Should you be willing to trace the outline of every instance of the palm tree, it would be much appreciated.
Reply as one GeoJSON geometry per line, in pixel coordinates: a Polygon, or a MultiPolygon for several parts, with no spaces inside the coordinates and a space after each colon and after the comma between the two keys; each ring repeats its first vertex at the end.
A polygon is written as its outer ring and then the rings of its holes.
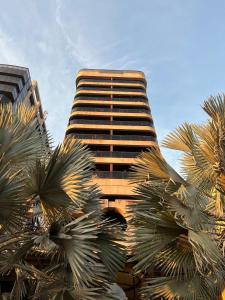
{"type": "Polygon", "coordinates": [[[140,201],[135,208],[132,222],[135,246],[132,261],[135,262],[134,270],[145,278],[140,293],[141,299],[194,300],[215,300],[219,298],[225,285],[224,245],[225,169],[225,95],[215,97],[211,97],[204,103],[203,108],[208,115],[209,119],[204,125],[194,125],[186,123],[170,134],[163,142],[163,146],[182,152],[181,167],[182,176],[177,173],[165,160],[158,149],[152,149],[140,156],[138,164],[134,167],[133,180],[137,185],[137,197],[140,201]]]}
{"type": "Polygon", "coordinates": [[[109,221],[102,218],[98,187],[91,185],[90,181],[93,175],[93,162],[89,150],[78,142],[73,140],[67,140],[53,150],[47,147],[40,135],[35,118],[35,110],[21,104],[17,106],[5,105],[0,105],[0,269],[2,288],[6,279],[13,282],[12,290],[7,293],[1,292],[0,299],[39,299],[44,300],[55,299],[73,299],[88,300],[99,299],[104,300],[117,298],[111,295],[111,285],[115,280],[115,276],[122,267],[125,260],[124,249],[121,243],[123,233],[118,226],[113,226],[109,221]]]}

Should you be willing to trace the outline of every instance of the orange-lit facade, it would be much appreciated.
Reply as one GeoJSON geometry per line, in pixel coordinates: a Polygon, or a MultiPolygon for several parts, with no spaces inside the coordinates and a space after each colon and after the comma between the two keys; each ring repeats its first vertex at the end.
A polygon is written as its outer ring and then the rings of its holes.
{"type": "Polygon", "coordinates": [[[131,165],[135,164],[136,158],[138,154],[147,148],[153,147],[157,147],[156,135],[146,92],[146,80],[143,72],[137,71],[121,71],[81,69],[77,75],[76,82],[76,93],[66,133],[67,138],[72,138],[79,139],[91,149],[95,158],[96,168],[96,175],[93,181],[99,185],[102,191],[104,202],[104,207],[116,208],[122,215],[126,217],[126,207],[134,194],[133,189],[128,180],[128,171],[131,165]]]}
{"type": "Polygon", "coordinates": [[[46,133],[45,118],[42,108],[41,100],[39,92],[38,84],[36,80],[31,80],[29,69],[25,67],[17,66],[12,65],[0,64],[0,103],[10,103],[14,104],[23,103],[30,107],[35,107],[36,113],[37,124],[40,131],[40,133],[46,133]]]}

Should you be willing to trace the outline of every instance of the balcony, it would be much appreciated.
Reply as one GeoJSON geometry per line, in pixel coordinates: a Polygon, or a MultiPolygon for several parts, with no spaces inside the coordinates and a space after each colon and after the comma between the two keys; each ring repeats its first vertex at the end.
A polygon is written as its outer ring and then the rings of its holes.
{"type": "Polygon", "coordinates": [[[111,152],[107,151],[95,151],[91,152],[93,153],[95,157],[105,157],[122,158],[134,158],[138,156],[142,152],[123,152],[115,151],[111,152]]]}
{"type": "Polygon", "coordinates": [[[98,82],[109,83],[121,83],[138,84],[146,84],[143,81],[131,79],[128,80],[124,79],[116,78],[108,79],[100,78],[96,79],[92,77],[84,79],[80,79],[79,82],[83,83],[88,82],[95,82],[100,83],[98,82]]]}
{"type": "Polygon", "coordinates": [[[126,87],[111,87],[105,88],[107,87],[92,86],[94,87],[85,87],[77,88],[76,90],[77,92],[82,91],[115,91],[122,92],[120,91],[125,92],[145,92],[145,90],[144,88],[128,87],[130,88],[126,87]]]}
{"type": "Polygon", "coordinates": [[[96,173],[97,177],[102,178],[119,179],[128,179],[129,177],[129,172],[125,171],[115,171],[111,172],[107,171],[95,171],[95,175],[96,173]]]}
{"type": "Polygon", "coordinates": [[[20,91],[23,87],[22,79],[18,77],[16,77],[5,75],[1,75],[1,72],[0,75],[0,83],[3,84],[7,84],[11,86],[15,86],[17,90],[18,94],[20,91]]]}
{"type": "Polygon", "coordinates": [[[131,135],[116,135],[98,134],[94,134],[96,135],[90,134],[79,134],[74,133],[72,136],[77,139],[95,139],[112,140],[126,140],[143,141],[152,141],[156,142],[156,138],[153,136],[149,136],[131,135]]]}
{"type": "Polygon", "coordinates": [[[106,120],[97,120],[79,119],[73,119],[68,123],[73,124],[95,124],[112,125],[121,125],[138,126],[153,126],[153,122],[149,121],[124,121],[112,120],[114,121],[106,120]]]}
{"type": "Polygon", "coordinates": [[[21,78],[23,82],[23,84],[26,84],[28,81],[30,86],[31,84],[31,80],[29,70],[28,68],[12,65],[0,64],[0,73],[1,75],[12,76],[10,75],[21,78]]]}
{"type": "Polygon", "coordinates": [[[109,101],[132,102],[146,102],[144,103],[148,102],[147,99],[148,98],[132,98],[134,97],[127,98],[123,97],[125,98],[121,98],[113,97],[114,98],[108,97],[108,98],[93,96],[94,97],[86,96],[77,96],[73,99],[76,101],[77,100],[90,100],[97,101],[95,100],[100,101],[109,101]]]}
{"type": "Polygon", "coordinates": [[[77,89],[76,92],[76,96],[96,96],[100,95],[106,97],[109,95],[114,97],[115,96],[119,96],[120,98],[126,97],[132,96],[133,97],[145,97],[147,98],[146,92],[145,90],[141,91],[133,90],[132,89],[125,91],[125,90],[105,89],[97,89],[93,88],[88,90],[86,89],[77,89]]]}
{"type": "Polygon", "coordinates": [[[109,108],[105,108],[87,107],[74,107],[72,110],[72,112],[79,111],[99,112],[113,112],[136,113],[144,113],[149,114],[149,110],[141,108],[142,109],[137,109],[129,108],[131,109],[114,108],[113,109],[109,108]]]}

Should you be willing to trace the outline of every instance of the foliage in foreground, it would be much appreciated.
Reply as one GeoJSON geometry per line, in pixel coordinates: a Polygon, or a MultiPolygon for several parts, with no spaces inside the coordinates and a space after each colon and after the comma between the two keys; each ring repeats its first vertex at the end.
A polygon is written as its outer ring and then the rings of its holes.
{"type": "Polygon", "coordinates": [[[53,299],[72,299],[89,300],[98,299],[103,300],[114,299],[110,291],[110,284],[114,281],[115,275],[123,266],[125,257],[123,248],[120,244],[121,238],[121,230],[107,221],[102,220],[100,209],[99,192],[97,188],[89,183],[92,176],[93,165],[89,151],[79,143],[72,140],[68,141],[51,150],[44,144],[37,127],[34,109],[28,108],[22,105],[15,107],[3,104],[0,108],[0,273],[2,277],[1,281],[15,279],[13,288],[10,294],[0,294],[3,299],[22,299],[26,298],[46,300],[53,299]]]}
{"type": "Polygon", "coordinates": [[[203,105],[203,109],[208,114],[209,120],[202,126],[185,123],[167,137],[163,143],[165,147],[183,152],[181,164],[182,177],[165,160],[157,149],[153,149],[141,155],[138,164],[134,169],[133,180],[138,183],[137,191],[139,202],[136,207],[134,220],[132,224],[135,238],[134,256],[132,260],[136,263],[134,268],[136,273],[144,273],[146,279],[140,293],[142,299],[193,300],[217,300],[225,284],[225,267],[223,254],[224,232],[225,218],[224,220],[225,196],[225,96],[210,97],[203,105]]]}

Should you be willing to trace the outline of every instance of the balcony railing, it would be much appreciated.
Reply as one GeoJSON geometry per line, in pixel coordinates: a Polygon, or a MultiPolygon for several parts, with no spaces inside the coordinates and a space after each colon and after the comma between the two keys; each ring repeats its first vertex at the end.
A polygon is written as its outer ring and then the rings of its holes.
{"type": "Polygon", "coordinates": [[[98,134],[95,135],[91,134],[81,134],[71,133],[73,138],[80,139],[96,139],[113,140],[126,140],[143,141],[156,141],[156,138],[153,136],[149,136],[131,135],[116,135],[98,134]]]}
{"type": "Polygon", "coordinates": [[[147,113],[148,115],[149,111],[146,109],[137,109],[129,108],[131,109],[114,108],[113,109],[109,108],[104,108],[88,107],[74,107],[72,110],[72,112],[79,111],[87,111],[92,112],[90,111],[97,112],[117,112],[134,113],[147,113]]]}
{"type": "Polygon", "coordinates": [[[142,152],[125,152],[115,151],[111,152],[107,151],[92,151],[92,153],[93,153],[95,157],[105,157],[122,158],[134,158],[138,156],[142,152]]]}
{"type": "Polygon", "coordinates": [[[121,179],[128,179],[129,175],[130,174],[126,171],[115,171],[111,172],[107,171],[95,171],[95,175],[96,173],[97,177],[102,178],[121,179]]]}
{"type": "Polygon", "coordinates": [[[141,92],[145,93],[146,92],[144,88],[140,89],[142,88],[131,87],[127,88],[129,87],[104,87],[94,86],[92,87],[83,87],[77,88],[77,91],[83,91],[87,90],[96,91],[94,90],[99,91],[116,91],[121,92],[119,91],[134,92],[141,92]]]}
{"type": "Polygon", "coordinates": [[[112,125],[120,125],[137,126],[153,126],[153,122],[149,121],[124,121],[112,120],[114,121],[106,120],[97,120],[79,119],[72,119],[71,121],[70,119],[70,124],[95,124],[112,125]]]}
{"type": "Polygon", "coordinates": [[[147,99],[145,98],[132,98],[134,97],[128,98],[114,98],[116,97],[110,98],[104,98],[98,97],[92,96],[94,97],[86,96],[77,96],[73,99],[76,101],[77,100],[91,100],[96,101],[94,100],[101,101],[110,101],[131,102],[147,102],[147,99]]]}
{"type": "Polygon", "coordinates": [[[97,79],[91,78],[87,78],[89,79],[81,79],[80,78],[79,83],[93,82],[104,83],[128,83],[132,84],[130,83],[137,84],[143,84],[141,85],[146,84],[142,81],[138,80],[129,80],[114,78],[112,80],[110,79],[103,79],[105,78],[101,79],[102,78],[97,79]]]}

